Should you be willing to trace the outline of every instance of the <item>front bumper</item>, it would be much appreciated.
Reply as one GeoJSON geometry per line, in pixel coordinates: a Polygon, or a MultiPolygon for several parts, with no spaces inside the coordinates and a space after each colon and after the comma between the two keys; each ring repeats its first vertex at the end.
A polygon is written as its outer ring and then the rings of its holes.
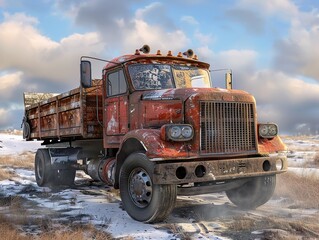
{"type": "Polygon", "coordinates": [[[159,163],[155,165],[153,180],[154,184],[181,184],[205,182],[211,182],[231,180],[239,179],[249,177],[254,177],[278,174],[287,171],[287,160],[286,156],[277,155],[279,156],[230,159],[214,160],[203,160],[195,161],[193,158],[191,162],[186,161],[170,163],[159,163]]]}

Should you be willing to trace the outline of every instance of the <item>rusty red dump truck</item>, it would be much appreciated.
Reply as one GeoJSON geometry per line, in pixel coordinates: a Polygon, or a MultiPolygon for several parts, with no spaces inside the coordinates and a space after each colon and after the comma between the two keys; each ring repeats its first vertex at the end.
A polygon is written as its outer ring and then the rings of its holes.
{"type": "Polygon", "coordinates": [[[277,125],[272,123],[261,123],[257,122],[256,103],[254,97],[246,92],[232,89],[231,73],[226,73],[226,89],[214,88],[210,79],[210,64],[198,60],[191,50],[173,55],[171,51],[163,54],[159,51],[153,54],[150,53],[147,45],[132,54],[122,56],[106,62],[100,81],[91,78],[91,61],[100,59],[82,56],[80,65],[81,81],[80,87],[59,95],[52,95],[47,99],[40,101],[31,101],[26,96],[25,116],[23,122],[23,135],[26,140],[42,140],[45,147],[38,150],[35,156],[35,175],[38,186],[74,185],[75,174],[78,169],[86,172],[92,179],[103,182],[119,190],[123,205],[128,214],[135,220],[151,223],[161,221],[168,217],[174,206],[177,195],[189,195],[206,194],[225,191],[230,201],[241,208],[250,209],[255,208],[267,202],[272,196],[276,183],[276,175],[287,170],[286,148],[278,135],[277,125]]]}

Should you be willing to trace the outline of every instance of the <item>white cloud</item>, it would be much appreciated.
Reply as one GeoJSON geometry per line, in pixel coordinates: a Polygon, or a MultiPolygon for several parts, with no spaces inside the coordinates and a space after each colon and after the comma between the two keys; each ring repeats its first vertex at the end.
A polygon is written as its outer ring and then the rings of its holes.
{"type": "Polygon", "coordinates": [[[11,115],[11,114],[7,109],[1,108],[0,109],[0,126],[9,126],[11,115]]]}
{"type": "Polygon", "coordinates": [[[182,16],[181,19],[181,21],[191,25],[199,25],[199,22],[192,16],[182,16]]]}
{"type": "Polygon", "coordinates": [[[21,72],[14,72],[16,73],[11,73],[0,76],[0,95],[1,95],[0,99],[5,99],[10,97],[13,93],[16,87],[21,83],[21,79],[23,75],[23,73],[21,72]]]}
{"type": "Polygon", "coordinates": [[[262,70],[257,72],[249,78],[245,79],[240,79],[247,82],[246,89],[255,96],[257,101],[259,118],[262,121],[276,121],[280,126],[283,129],[287,132],[294,132],[296,124],[306,123],[310,126],[316,126],[318,123],[316,119],[319,119],[319,109],[315,107],[319,105],[319,84],[308,83],[296,77],[292,77],[282,72],[271,70],[262,70]]]}
{"type": "Polygon", "coordinates": [[[93,32],[84,34],[74,34],[67,37],[58,42],[56,42],[43,35],[33,26],[34,18],[30,18],[23,14],[16,14],[11,17],[7,15],[8,20],[0,24],[0,69],[17,69],[24,72],[27,77],[42,79],[44,81],[60,81],[58,82],[78,81],[78,69],[79,59],[81,55],[85,55],[102,51],[104,47],[104,45],[100,38],[99,34],[93,32]],[[26,22],[21,22],[20,19],[26,19],[26,22]]]}
{"type": "Polygon", "coordinates": [[[7,22],[13,22],[18,23],[31,25],[35,25],[39,23],[38,19],[34,17],[25,15],[24,13],[20,13],[10,14],[6,12],[4,14],[4,21],[7,22]]]}
{"type": "Polygon", "coordinates": [[[157,11],[158,8],[162,7],[162,4],[159,2],[154,2],[149,5],[143,8],[137,9],[136,14],[135,12],[135,17],[138,19],[143,19],[148,15],[153,13],[157,11]]]}
{"type": "Polygon", "coordinates": [[[270,0],[266,1],[246,0],[241,0],[237,5],[243,8],[253,8],[259,12],[260,14],[264,14],[271,15],[275,14],[281,17],[288,18],[297,14],[298,14],[298,8],[292,1],[288,0],[270,0]]]}
{"type": "Polygon", "coordinates": [[[124,51],[132,52],[132,50],[144,44],[150,44],[151,50],[154,53],[158,49],[162,50],[162,52],[170,50],[175,51],[181,50],[186,48],[190,41],[187,37],[183,31],[179,30],[168,32],[164,29],[158,26],[151,25],[146,22],[142,20],[134,19],[133,24],[134,28],[125,30],[129,38],[123,39],[124,51]]]}
{"type": "Polygon", "coordinates": [[[319,58],[319,48],[317,47],[319,36],[319,18],[314,16],[311,26],[305,26],[301,20],[297,19],[294,20],[289,33],[289,36],[285,39],[278,41],[275,47],[276,51],[275,59],[274,59],[276,68],[281,69],[285,71],[306,76],[315,79],[319,82],[319,70],[318,66],[319,58]],[[315,22],[315,18],[317,19],[317,23],[315,22]]]}
{"type": "Polygon", "coordinates": [[[219,54],[219,61],[224,62],[229,64],[232,68],[241,69],[251,68],[252,64],[255,62],[258,55],[256,51],[248,49],[236,50],[238,49],[230,49],[232,50],[222,51],[219,54]]]}
{"type": "Polygon", "coordinates": [[[212,35],[213,34],[204,34],[199,31],[196,31],[194,36],[197,41],[198,41],[201,46],[206,46],[210,45],[213,41],[214,39],[212,35]]]}

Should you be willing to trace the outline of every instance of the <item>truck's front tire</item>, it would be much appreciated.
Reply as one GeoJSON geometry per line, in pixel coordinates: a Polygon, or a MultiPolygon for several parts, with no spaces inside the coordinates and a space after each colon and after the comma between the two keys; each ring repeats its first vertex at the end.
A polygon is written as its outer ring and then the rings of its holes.
{"type": "Polygon", "coordinates": [[[35,175],[38,186],[42,187],[51,184],[53,178],[53,174],[51,166],[51,162],[48,149],[38,149],[35,156],[35,175]]]}
{"type": "Polygon", "coordinates": [[[151,223],[163,221],[171,212],[175,204],[177,191],[175,185],[160,185],[152,183],[152,176],[154,167],[154,163],[150,161],[144,153],[133,153],[127,157],[120,170],[120,177],[119,181],[120,187],[120,191],[123,207],[132,218],[138,221],[151,223]]]}
{"type": "Polygon", "coordinates": [[[272,196],[274,192],[276,184],[276,175],[269,175],[271,176],[257,177],[253,178],[241,186],[237,188],[226,191],[226,194],[230,201],[235,204],[235,205],[244,209],[254,209],[266,203],[272,196]]]}

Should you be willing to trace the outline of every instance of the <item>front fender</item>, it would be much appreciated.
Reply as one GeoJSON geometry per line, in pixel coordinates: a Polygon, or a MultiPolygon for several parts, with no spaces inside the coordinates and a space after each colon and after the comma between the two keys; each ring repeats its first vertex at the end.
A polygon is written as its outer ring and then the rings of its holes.
{"type": "Polygon", "coordinates": [[[259,138],[258,143],[259,154],[269,154],[279,152],[286,151],[287,149],[286,145],[284,144],[279,136],[277,136],[271,139],[265,139],[259,138]]]}
{"type": "Polygon", "coordinates": [[[149,159],[155,161],[155,160],[172,159],[184,158],[189,156],[188,152],[187,147],[183,142],[173,142],[165,141],[160,138],[160,130],[154,129],[140,129],[131,131],[124,136],[123,143],[120,148],[130,139],[137,139],[144,148],[149,159]]]}

